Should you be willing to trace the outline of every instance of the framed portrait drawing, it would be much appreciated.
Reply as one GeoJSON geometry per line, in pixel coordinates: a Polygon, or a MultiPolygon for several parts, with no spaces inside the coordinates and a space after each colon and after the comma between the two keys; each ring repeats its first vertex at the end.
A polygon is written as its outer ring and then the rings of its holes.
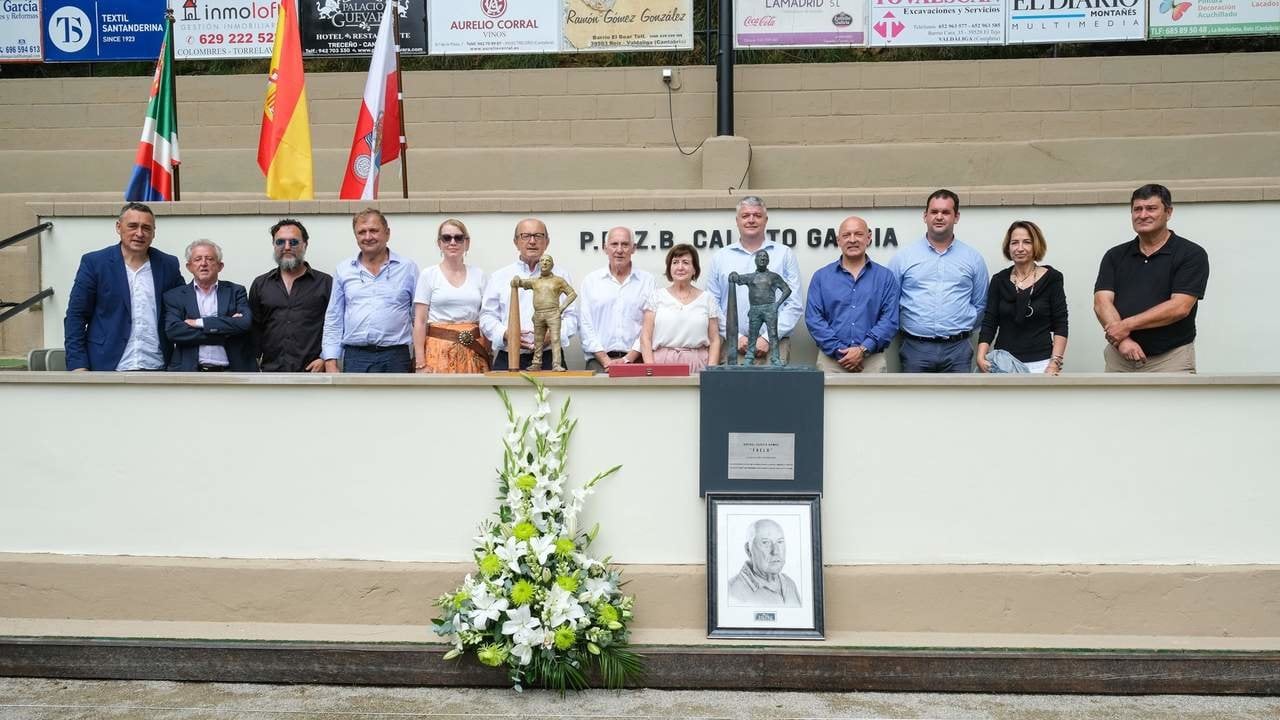
{"type": "Polygon", "coordinates": [[[820,516],[820,499],[818,495],[707,494],[708,638],[765,638],[824,639],[820,516]]]}

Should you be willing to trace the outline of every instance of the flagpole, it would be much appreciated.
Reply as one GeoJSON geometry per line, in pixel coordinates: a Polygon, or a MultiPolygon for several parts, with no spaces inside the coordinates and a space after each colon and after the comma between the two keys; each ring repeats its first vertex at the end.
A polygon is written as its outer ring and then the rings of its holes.
{"type": "MultiPolygon", "coordinates": [[[[174,29],[175,19],[172,7],[166,7],[166,21],[168,25],[170,42],[165,49],[165,63],[173,63],[175,55],[172,45],[175,39],[174,29]]],[[[170,163],[173,177],[173,201],[180,201],[180,163],[170,163]]],[[[177,99],[176,84],[176,66],[170,65],[170,72],[173,78],[172,87],[172,92],[174,111],[176,120],[177,99]]]]}
{"type": "MultiPolygon", "coordinates": [[[[393,17],[393,28],[395,55],[398,112],[399,120],[399,138],[402,184],[402,197],[407,200],[408,194],[407,139],[405,129],[405,120],[403,100],[403,83],[401,71],[400,44],[399,19],[399,7],[397,2],[393,17]]],[[[387,0],[387,2],[396,2],[396,0],[387,0]]]]}

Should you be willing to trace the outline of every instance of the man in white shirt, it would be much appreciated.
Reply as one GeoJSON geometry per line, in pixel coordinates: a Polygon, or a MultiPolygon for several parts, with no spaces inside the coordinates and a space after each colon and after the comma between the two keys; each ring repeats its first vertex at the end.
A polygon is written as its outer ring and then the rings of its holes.
{"type": "MultiPolygon", "coordinates": [[[[545,223],[535,218],[526,218],[517,223],[512,239],[519,256],[515,262],[494,272],[486,284],[480,312],[480,327],[496,352],[492,368],[496,370],[510,370],[506,337],[512,278],[532,279],[541,274],[540,262],[551,242],[545,223]]],[[[523,289],[518,291],[521,337],[518,368],[527,368],[533,365],[532,351],[534,347],[532,290],[523,289]]],[[[562,348],[568,345],[571,337],[578,333],[579,315],[577,304],[572,304],[566,309],[562,317],[559,342],[562,348]]],[[[553,363],[550,346],[556,339],[546,337],[543,352],[536,369],[551,370],[553,363]]],[[[567,270],[557,268],[554,273],[572,285],[573,281],[567,270]]]]}
{"type": "Polygon", "coordinates": [[[189,244],[185,253],[187,269],[194,279],[191,283],[168,291],[163,296],[166,337],[176,345],[167,370],[183,372],[256,372],[258,368],[251,338],[252,318],[246,290],[242,285],[219,280],[219,275],[224,266],[222,249],[213,241],[201,239],[189,244]]]}
{"type": "Polygon", "coordinates": [[[634,268],[632,258],[636,249],[632,231],[625,227],[615,227],[607,233],[604,248],[608,261],[607,266],[586,275],[579,290],[581,300],[580,321],[580,339],[588,370],[606,371],[610,365],[636,362],[640,355],[638,340],[643,320],[644,304],[656,285],[651,273],[634,268]]]}
{"type": "MultiPolygon", "coordinates": [[[[766,250],[770,259],[768,269],[779,274],[792,291],[778,310],[778,338],[769,337],[762,331],[751,353],[755,364],[764,364],[768,362],[771,343],[778,342],[780,363],[785,364],[789,358],[790,336],[803,312],[800,289],[800,275],[796,256],[789,247],[766,237],[768,214],[763,201],[758,196],[745,196],[737,204],[736,222],[739,231],[738,242],[729,245],[712,256],[708,276],[707,289],[715,299],[719,308],[719,323],[721,334],[725,332],[730,273],[748,274],[756,271],[755,252],[766,250]]],[[[731,286],[737,288],[738,335],[736,339],[726,337],[726,343],[736,342],[739,356],[748,356],[746,331],[750,328],[748,315],[751,305],[746,286],[731,286]]]]}

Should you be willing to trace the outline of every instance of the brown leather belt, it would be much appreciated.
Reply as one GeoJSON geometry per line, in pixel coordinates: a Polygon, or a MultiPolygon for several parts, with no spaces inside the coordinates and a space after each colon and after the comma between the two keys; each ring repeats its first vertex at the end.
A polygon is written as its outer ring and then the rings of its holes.
{"type": "Polygon", "coordinates": [[[449,329],[433,325],[428,325],[427,336],[460,345],[470,350],[487,362],[490,360],[490,354],[486,339],[480,333],[479,329],[459,331],[449,329]]]}

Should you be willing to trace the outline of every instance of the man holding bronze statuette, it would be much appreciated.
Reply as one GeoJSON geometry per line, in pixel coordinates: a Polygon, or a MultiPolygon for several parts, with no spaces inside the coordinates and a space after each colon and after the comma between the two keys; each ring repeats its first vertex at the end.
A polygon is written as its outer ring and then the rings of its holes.
{"type": "Polygon", "coordinates": [[[542,260],[551,241],[545,223],[535,218],[527,218],[517,223],[512,239],[519,256],[514,263],[494,271],[485,288],[480,313],[480,327],[496,352],[492,370],[511,370],[507,339],[509,320],[513,310],[511,296],[516,294],[519,319],[519,347],[516,353],[518,368],[553,370],[558,364],[563,370],[562,351],[578,330],[578,308],[572,301],[576,293],[562,307],[559,293],[555,295],[556,321],[550,321],[550,296],[553,290],[550,285],[546,285],[546,298],[539,297],[536,302],[533,282],[539,280],[559,280],[572,292],[572,276],[564,270],[553,274],[548,266],[545,279],[542,260]],[[542,331],[535,341],[535,314],[538,314],[542,331]],[[559,330],[553,333],[551,329],[557,322],[559,330]],[[535,347],[539,350],[536,361],[534,353],[535,347]]]}
{"type": "Polygon", "coordinates": [[[737,338],[726,337],[726,352],[730,343],[734,343],[740,356],[753,357],[756,365],[769,362],[771,348],[775,345],[780,364],[786,364],[789,358],[790,335],[802,315],[799,266],[795,255],[786,245],[766,237],[768,214],[763,201],[757,196],[745,196],[738,202],[736,214],[738,241],[713,254],[708,273],[707,289],[718,303],[722,332],[726,331],[729,292],[736,292],[737,338]],[[778,307],[776,335],[762,333],[749,350],[746,332],[751,326],[749,315],[752,305],[747,287],[731,284],[728,277],[732,273],[747,275],[757,270],[756,252],[767,251],[769,268],[779,274],[791,291],[778,307]]]}

